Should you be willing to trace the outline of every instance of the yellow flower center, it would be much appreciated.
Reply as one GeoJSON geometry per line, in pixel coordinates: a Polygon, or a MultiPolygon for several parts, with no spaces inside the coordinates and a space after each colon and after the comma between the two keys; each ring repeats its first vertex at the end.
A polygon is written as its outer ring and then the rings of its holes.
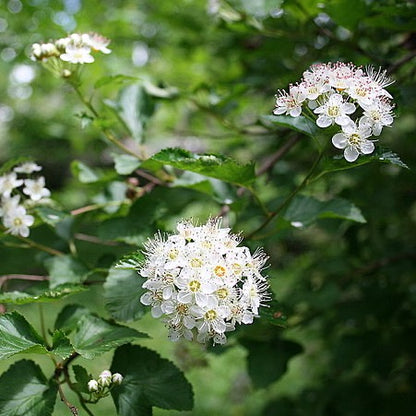
{"type": "Polygon", "coordinates": [[[199,291],[200,287],[201,287],[201,283],[199,281],[195,280],[189,282],[188,286],[190,291],[195,293],[195,292],[199,291]]]}
{"type": "Polygon", "coordinates": [[[21,219],[22,218],[15,218],[13,221],[14,226],[18,227],[22,225],[23,223],[21,219]]]}
{"type": "Polygon", "coordinates": [[[176,311],[181,315],[186,315],[189,309],[189,306],[185,304],[178,304],[176,307],[176,311]]]}
{"type": "Polygon", "coordinates": [[[349,141],[351,145],[358,146],[360,143],[360,137],[357,133],[353,133],[349,138],[349,141]]]}
{"type": "Polygon", "coordinates": [[[339,108],[338,106],[329,106],[328,109],[328,115],[331,117],[335,117],[339,116],[340,113],[339,108]]]}
{"type": "Polygon", "coordinates": [[[202,260],[198,258],[194,258],[192,259],[191,259],[190,263],[191,267],[198,268],[202,266],[203,264],[202,260]]]}
{"type": "Polygon", "coordinates": [[[214,274],[219,277],[223,277],[225,275],[226,271],[226,270],[223,266],[217,265],[214,269],[214,274]]]}
{"type": "Polygon", "coordinates": [[[221,288],[216,291],[218,298],[223,299],[227,298],[229,293],[227,289],[228,288],[221,288]]]}
{"type": "Polygon", "coordinates": [[[179,253],[180,252],[176,249],[173,249],[169,251],[168,257],[172,260],[176,259],[179,253]]]}
{"type": "Polygon", "coordinates": [[[214,310],[208,310],[205,314],[204,316],[206,320],[207,320],[211,321],[216,319],[217,315],[216,311],[214,310]]]}

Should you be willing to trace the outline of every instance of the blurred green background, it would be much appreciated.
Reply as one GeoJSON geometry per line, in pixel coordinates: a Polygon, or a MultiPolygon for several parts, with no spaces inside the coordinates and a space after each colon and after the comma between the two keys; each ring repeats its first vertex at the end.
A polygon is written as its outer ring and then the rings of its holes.
{"type": "MultiPolygon", "coordinates": [[[[394,126],[384,129],[379,143],[393,150],[410,169],[376,163],[327,175],[307,190],[323,199],[338,196],[352,201],[360,208],[368,222],[355,224],[335,219],[320,219],[304,229],[295,229],[279,222],[261,241],[270,257],[268,273],[274,293],[285,306],[288,317],[287,330],[258,323],[246,333],[253,338],[246,344],[207,352],[194,345],[169,343],[163,325],[147,316],[133,325],[155,338],[141,343],[152,347],[184,369],[195,390],[195,409],[191,412],[155,411],[155,415],[195,414],[200,415],[359,416],[416,415],[416,271],[415,131],[416,127],[416,2],[399,0],[252,0],[104,1],[0,0],[0,163],[19,156],[28,156],[44,167],[44,174],[55,199],[68,210],[84,206],[98,191],[97,186],[79,183],[71,171],[71,162],[76,159],[96,168],[109,169],[113,166],[110,149],[95,126],[82,124],[84,110],[71,90],[29,58],[31,44],[61,37],[69,33],[95,31],[111,39],[112,55],[97,57],[97,63],[84,68],[84,88],[104,114],[110,113],[100,98],[114,99],[118,93],[114,84],[93,90],[94,82],[102,76],[122,74],[137,77],[160,87],[175,87],[180,94],[173,100],[157,100],[157,108],[147,127],[145,143],[150,154],[168,146],[179,146],[194,152],[221,152],[244,162],[255,161],[259,166],[293,136],[289,130],[264,127],[260,116],[272,113],[276,91],[297,80],[313,62],[340,61],[386,68],[396,81],[389,89],[396,104],[394,126]],[[288,361],[287,371],[279,379],[253,383],[247,372],[247,356],[256,349],[255,338],[268,341],[260,345],[272,368],[287,362],[276,339],[297,342],[303,350],[288,361]]],[[[257,186],[271,207],[299,183],[312,162],[313,144],[303,137],[257,186]]],[[[203,219],[221,210],[221,203],[194,190],[169,190],[168,218],[158,221],[167,229],[172,229],[175,219],[190,215],[203,219]]],[[[0,251],[0,273],[44,273],[37,252],[1,246],[0,251]]],[[[80,242],[79,250],[88,264],[107,256],[109,263],[136,246],[99,247],[80,242]]],[[[255,207],[234,205],[230,217],[237,220],[235,227],[248,233],[255,225],[259,215],[255,207]]],[[[90,293],[74,296],[64,302],[89,302],[94,310],[105,314],[99,287],[90,293]]],[[[95,375],[111,363],[110,353],[91,363],[84,361],[95,375]]],[[[52,326],[58,307],[48,304],[43,307],[48,323],[52,326]]],[[[38,306],[20,306],[21,311],[36,321],[38,306]]],[[[112,415],[110,398],[96,414],[112,415]]],[[[55,238],[43,229],[32,232],[47,241],[55,238]]],[[[55,415],[66,415],[69,411],[59,403],[55,415]]],[[[116,133],[130,143],[125,131],[121,128],[116,133]]],[[[262,362],[257,371],[265,371],[267,363],[262,362]]],[[[0,363],[2,372],[10,363],[0,363]]]]}

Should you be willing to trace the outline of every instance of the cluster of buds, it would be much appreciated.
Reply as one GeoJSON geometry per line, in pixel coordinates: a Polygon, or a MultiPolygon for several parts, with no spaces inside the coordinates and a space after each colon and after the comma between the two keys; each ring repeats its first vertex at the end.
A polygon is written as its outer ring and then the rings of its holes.
{"type": "Polygon", "coordinates": [[[73,33],[64,38],[46,43],[36,43],[32,45],[32,49],[31,60],[43,62],[46,67],[59,76],[66,77],[70,77],[75,69],[74,65],[89,63],[94,62],[93,52],[101,52],[108,55],[111,51],[108,47],[110,40],[96,33],[73,33]]]}
{"type": "Polygon", "coordinates": [[[187,221],[177,224],[177,234],[164,237],[159,233],[145,245],[145,261],[138,271],[141,276],[147,278],[142,287],[147,290],[140,299],[143,304],[151,306],[151,315],[156,318],[162,317],[169,330],[169,340],[176,341],[182,338],[189,340],[195,339],[202,344],[211,339],[214,343],[223,344],[227,341],[225,332],[234,331],[236,324],[251,324],[259,312],[259,307],[269,300],[270,296],[267,291],[269,286],[261,272],[268,257],[259,249],[252,255],[247,247],[239,246],[242,238],[230,233],[230,228],[220,228],[221,221],[211,219],[204,225],[198,227],[187,221]]]}
{"type": "Polygon", "coordinates": [[[317,125],[321,128],[326,128],[336,124],[341,130],[332,137],[332,142],[335,147],[344,150],[344,156],[347,161],[352,162],[356,160],[360,154],[370,154],[375,150],[374,137],[379,137],[384,126],[390,126],[393,122],[393,109],[392,96],[384,89],[394,82],[387,76],[386,71],[376,70],[372,67],[362,68],[340,62],[335,63],[317,64],[312,66],[303,73],[303,77],[299,83],[289,87],[289,92],[279,90],[276,96],[276,107],[273,114],[280,115],[285,114],[296,118],[302,114],[308,117],[313,117],[317,125]]]}
{"type": "Polygon", "coordinates": [[[32,162],[26,162],[16,167],[11,171],[0,176],[0,217],[7,232],[13,235],[19,235],[23,237],[28,237],[29,233],[29,227],[33,225],[35,218],[26,211],[50,196],[50,192],[45,186],[45,179],[42,175],[34,179],[31,174],[41,171],[42,167],[32,162]]]}
{"type": "Polygon", "coordinates": [[[101,372],[97,379],[93,379],[89,380],[88,385],[88,390],[91,394],[97,400],[108,395],[108,394],[113,387],[121,384],[123,380],[123,376],[121,374],[117,373],[112,374],[109,370],[104,370],[106,371],[101,372]]]}

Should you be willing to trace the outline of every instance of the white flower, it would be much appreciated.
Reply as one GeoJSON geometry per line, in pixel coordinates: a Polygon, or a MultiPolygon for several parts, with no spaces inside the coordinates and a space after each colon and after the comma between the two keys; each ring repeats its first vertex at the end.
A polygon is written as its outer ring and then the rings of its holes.
{"type": "Polygon", "coordinates": [[[106,47],[110,44],[110,40],[96,33],[90,33],[86,34],[82,34],[81,38],[84,44],[88,46],[93,50],[95,51],[99,51],[105,54],[107,54],[111,53],[111,50],[106,47]]]}
{"type": "Polygon", "coordinates": [[[393,123],[394,117],[393,119],[392,111],[393,107],[389,104],[387,100],[375,100],[371,105],[367,105],[363,106],[364,112],[363,120],[371,126],[373,135],[376,136],[380,136],[383,126],[389,126],[393,123]]]}
{"type": "Polygon", "coordinates": [[[289,92],[281,91],[276,96],[276,107],[273,112],[277,115],[284,114],[289,115],[293,117],[297,117],[301,114],[302,110],[302,104],[306,97],[306,95],[303,89],[296,86],[291,86],[289,92]]]}
{"type": "Polygon", "coordinates": [[[23,180],[19,179],[17,179],[17,176],[15,172],[11,172],[1,176],[0,177],[0,195],[1,195],[5,197],[9,197],[14,189],[17,188],[23,184],[23,180]]]}
{"type": "Polygon", "coordinates": [[[97,381],[93,379],[88,381],[88,390],[91,392],[97,392],[99,390],[99,386],[97,381]]]}
{"type": "Polygon", "coordinates": [[[329,126],[335,123],[341,126],[347,125],[351,122],[351,118],[347,116],[352,113],[356,110],[354,104],[344,101],[343,96],[337,93],[330,95],[325,103],[314,110],[314,113],[319,115],[316,123],[319,127],[324,128],[329,126]]]}
{"type": "Polygon", "coordinates": [[[25,187],[23,189],[23,193],[27,195],[34,201],[39,201],[41,198],[50,196],[50,192],[45,186],[45,177],[40,177],[36,179],[25,179],[24,182],[25,187]]]}
{"type": "Polygon", "coordinates": [[[211,340],[215,343],[226,343],[225,332],[235,329],[235,324],[250,324],[258,313],[259,306],[269,299],[267,292],[268,285],[260,272],[268,258],[259,250],[252,256],[248,248],[239,246],[241,238],[230,233],[230,229],[220,227],[220,220],[210,220],[206,225],[196,226],[189,222],[180,222],[177,227],[177,233],[168,237],[162,237],[160,233],[146,243],[146,259],[139,271],[140,275],[147,278],[142,287],[147,290],[141,297],[141,302],[152,307],[151,312],[153,317],[162,317],[169,330],[169,339],[176,341],[182,338],[190,340],[195,338],[201,343],[211,340]],[[247,297],[245,286],[247,281],[257,282],[255,299],[247,297]]]}
{"type": "Polygon", "coordinates": [[[9,209],[6,214],[3,218],[3,225],[7,228],[7,232],[9,232],[13,235],[19,235],[23,237],[28,237],[29,233],[29,228],[34,222],[34,217],[30,215],[27,215],[26,211],[24,207],[19,205],[13,209],[9,209]]]}
{"type": "Polygon", "coordinates": [[[42,170],[42,167],[33,162],[25,162],[18,166],[13,169],[15,171],[13,172],[19,173],[30,174],[42,170]]]}
{"type": "Polygon", "coordinates": [[[348,162],[352,162],[356,160],[360,154],[371,154],[374,150],[375,147],[372,141],[366,139],[371,136],[371,129],[365,122],[360,122],[358,126],[354,123],[352,123],[342,127],[342,133],[335,134],[332,138],[332,142],[335,147],[340,149],[344,149],[344,157],[348,162]]]}
{"type": "Polygon", "coordinates": [[[94,59],[91,54],[91,47],[79,45],[71,43],[66,46],[65,53],[59,56],[61,60],[75,64],[79,64],[90,63],[94,62],[94,59]]]}
{"type": "Polygon", "coordinates": [[[2,216],[6,216],[9,212],[13,212],[19,205],[20,199],[20,195],[15,195],[12,197],[2,197],[0,207],[0,217],[2,216]]]}

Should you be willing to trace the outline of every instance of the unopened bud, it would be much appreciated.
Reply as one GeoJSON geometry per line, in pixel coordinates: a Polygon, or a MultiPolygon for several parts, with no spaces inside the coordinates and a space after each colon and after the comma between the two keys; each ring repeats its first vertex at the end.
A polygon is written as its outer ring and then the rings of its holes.
{"type": "Polygon", "coordinates": [[[117,385],[120,385],[121,384],[123,380],[123,376],[122,375],[118,373],[114,373],[112,376],[112,382],[117,385]]]}
{"type": "Polygon", "coordinates": [[[99,390],[99,386],[97,381],[93,379],[88,382],[88,390],[91,392],[95,392],[99,390]]]}
{"type": "Polygon", "coordinates": [[[98,383],[103,387],[107,387],[111,385],[112,379],[112,375],[110,371],[106,370],[99,375],[98,379],[98,383]]]}

